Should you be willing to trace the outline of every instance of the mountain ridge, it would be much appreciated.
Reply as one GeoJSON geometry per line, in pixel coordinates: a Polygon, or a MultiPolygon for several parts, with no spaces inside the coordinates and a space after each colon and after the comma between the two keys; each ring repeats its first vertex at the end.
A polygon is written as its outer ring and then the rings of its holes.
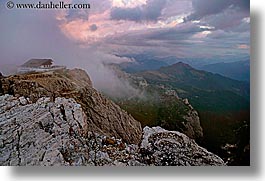
{"type": "Polygon", "coordinates": [[[208,71],[213,73],[217,73],[224,76],[237,80],[241,81],[245,81],[249,82],[250,80],[250,61],[248,60],[244,60],[246,61],[237,61],[229,63],[222,62],[220,63],[211,64],[205,65],[199,68],[202,70],[208,71]]]}
{"type": "Polygon", "coordinates": [[[16,96],[23,96],[29,99],[30,101],[35,102],[42,97],[50,97],[52,101],[57,97],[73,98],[75,100],[82,106],[87,116],[89,124],[88,125],[90,130],[110,136],[114,136],[118,138],[121,138],[130,143],[139,143],[141,136],[141,126],[139,122],[135,120],[132,116],[128,114],[117,105],[108,99],[92,87],[92,83],[89,77],[85,71],[79,69],[54,71],[42,73],[31,73],[19,75],[15,75],[0,79],[2,91],[0,95],[8,94],[16,96]],[[126,133],[130,132],[130,134],[126,133]]]}
{"type": "Polygon", "coordinates": [[[1,77],[0,81],[1,85],[0,100],[0,165],[27,166],[25,165],[54,166],[156,166],[192,166],[210,165],[221,166],[227,165],[222,159],[216,155],[197,145],[194,140],[183,134],[175,131],[168,131],[158,127],[150,128],[146,127],[142,130],[139,122],[134,119],[118,106],[106,98],[94,89],[88,75],[82,70],[77,69],[73,70],[64,70],[41,73],[32,73],[20,75],[15,75],[7,77],[1,77]]]}
{"type": "Polygon", "coordinates": [[[136,88],[138,94],[132,95],[128,97],[116,97],[108,94],[108,92],[104,92],[104,94],[109,96],[115,103],[121,106],[125,110],[129,113],[137,120],[141,122],[142,126],[160,126],[168,130],[172,130],[179,131],[194,139],[198,142],[203,136],[203,131],[200,124],[200,119],[197,112],[189,102],[187,99],[181,99],[174,90],[158,85],[152,85],[148,84],[146,80],[123,71],[116,65],[110,65],[110,67],[114,72],[120,79],[129,83],[135,90],[136,88]]]}
{"type": "Polygon", "coordinates": [[[137,73],[134,74],[140,76],[141,76],[147,79],[150,77],[150,80],[155,80],[156,76],[159,80],[159,76],[163,79],[160,81],[171,81],[178,82],[183,84],[183,86],[190,84],[192,84],[198,88],[203,88],[204,90],[207,85],[208,87],[212,89],[218,90],[222,89],[223,90],[231,90],[231,86],[237,86],[237,88],[233,89],[233,92],[238,94],[240,95],[244,95],[249,96],[249,92],[241,92],[237,89],[243,89],[248,86],[248,84],[244,82],[225,77],[221,75],[208,72],[202,70],[198,70],[185,63],[181,62],[179,62],[172,65],[165,67],[161,67],[161,68],[157,70],[145,71],[137,73]],[[148,74],[152,74],[149,77],[148,74]]]}
{"type": "Polygon", "coordinates": [[[0,142],[0,165],[3,166],[224,166],[226,165],[222,159],[216,155],[199,146],[194,140],[179,132],[165,130],[159,127],[150,128],[146,126],[142,131],[141,140],[139,144],[130,144],[121,139],[114,137],[109,137],[96,132],[89,131],[89,124],[86,120],[86,115],[81,106],[73,99],[58,97],[53,101],[48,97],[43,97],[33,103],[24,97],[14,97],[10,95],[0,96],[0,129],[1,133],[0,142]]]}
{"type": "Polygon", "coordinates": [[[217,154],[222,156],[225,160],[229,160],[229,164],[239,164],[249,165],[250,156],[249,149],[242,149],[249,145],[249,133],[250,111],[250,84],[247,82],[235,80],[220,75],[205,71],[195,69],[188,65],[183,63],[176,63],[176,64],[155,70],[139,72],[132,74],[135,76],[140,77],[146,80],[149,85],[159,85],[175,91],[180,98],[187,98],[191,104],[198,113],[204,133],[203,146],[217,154]],[[237,149],[233,150],[232,157],[231,159],[231,151],[223,150],[226,144],[236,145],[237,149]],[[235,133],[243,124],[247,128],[241,133],[242,137],[238,137],[235,133]],[[243,155],[244,159],[243,161],[239,155],[243,155]]]}

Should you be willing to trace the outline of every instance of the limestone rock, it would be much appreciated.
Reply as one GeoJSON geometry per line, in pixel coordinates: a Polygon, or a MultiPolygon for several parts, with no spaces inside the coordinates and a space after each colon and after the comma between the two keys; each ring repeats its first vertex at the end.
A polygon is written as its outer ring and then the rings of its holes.
{"type": "Polygon", "coordinates": [[[76,103],[73,99],[56,98],[55,102],[51,102],[49,98],[41,98],[36,103],[28,104],[23,97],[18,99],[9,95],[0,96],[1,105],[0,106],[0,136],[0,165],[41,165],[45,166],[66,165],[86,165],[88,159],[87,152],[87,147],[84,141],[88,132],[87,118],[82,110],[80,105],[76,103]]]}
{"type": "Polygon", "coordinates": [[[4,91],[2,88],[2,83],[1,79],[3,78],[1,71],[0,74],[0,95],[2,95],[4,91]]]}
{"type": "Polygon", "coordinates": [[[186,129],[182,132],[191,138],[200,140],[203,136],[203,130],[200,123],[200,119],[198,113],[192,106],[189,102],[188,99],[183,99],[184,104],[188,106],[189,108],[186,115],[185,115],[182,117],[186,120],[186,124],[185,122],[184,126],[186,129]]]}
{"type": "MultiPolygon", "coordinates": [[[[5,78],[0,79],[0,95],[7,94],[13,95],[17,97],[25,97],[29,102],[34,102],[43,97],[49,97],[53,101],[58,97],[72,98],[73,99],[82,106],[83,111],[86,113],[88,126],[89,131],[96,132],[111,137],[121,138],[128,143],[133,143],[137,144],[140,142],[142,129],[141,124],[130,115],[93,88],[91,80],[85,71],[79,69],[69,70],[62,70],[40,73],[31,73],[19,75],[15,75],[5,78]]],[[[23,104],[27,102],[24,99],[22,103],[23,104]]]]}
{"type": "Polygon", "coordinates": [[[101,133],[93,132],[89,131],[89,123],[86,115],[83,111],[81,105],[77,103],[74,99],[69,99],[58,97],[53,101],[48,97],[43,97],[32,103],[23,97],[18,98],[8,95],[0,96],[0,165],[27,166],[87,166],[91,165],[96,166],[135,166],[166,165],[170,166],[179,165],[224,165],[224,162],[217,156],[209,152],[196,144],[194,140],[179,132],[165,130],[159,127],[150,128],[148,127],[144,128],[142,141],[140,147],[135,144],[129,144],[123,139],[108,136],[101,133]]]}
{"type": "Polygon", "coordinates": [[[167,131],[160,127],[149,128],[148,126],[143,129],[143,139],[141,145],[141,152],[143,159],[143,163],[159,166],[206,166],[208,165],[221,166],[225,165],[224,161],[216,155],[207,151],[207,150],[197,145],[194,140],[179,132],[175,131],[167,131]]]}
{"type": "Polygon", "coordinates": [[[112,137],[112,138],[92,132],[88,131],[88,124],[86,115],[83,111],[80,104],[78,104],[72,99],[60,98],[56,98],[54,102],[45,97],[41,98],[34,103],[21,104],[21,100],[26,100],[22,97],[18,98],[8,95],[0,96],[0,158],[0,165],[17,166],[28,166],[32,165],[37,166],[83,166],[90,165],[101,166],[105,165],[114,166],[143,165],[137,161],[138,157],[138,146],[125,143],[123,140],[112,137]]]}

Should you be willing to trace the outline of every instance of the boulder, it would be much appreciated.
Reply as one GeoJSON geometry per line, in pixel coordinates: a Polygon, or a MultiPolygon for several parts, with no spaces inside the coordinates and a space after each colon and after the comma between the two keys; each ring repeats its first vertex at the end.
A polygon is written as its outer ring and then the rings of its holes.
{"type": "Polygon", "coordinates": [[[141,149],[140,153],[141,153],[143,159],[143,163],[151,165],[160,166],[224,166],[225,164],[221,158],[214,154],[209,152],[205,149],[199,146],[195,141],[184,134],[176,131],[168,131],[160,127],[152,127],[154,128],[145,127],[143,130],[143,139],[140,147],[141,149]]]}

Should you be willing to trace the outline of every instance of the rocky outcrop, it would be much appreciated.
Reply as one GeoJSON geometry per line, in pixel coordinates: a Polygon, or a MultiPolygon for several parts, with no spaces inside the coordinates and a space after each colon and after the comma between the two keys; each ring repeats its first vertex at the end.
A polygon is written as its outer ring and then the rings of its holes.
{"type": "Polygon", "coordinates": [[[160,126],[166,129],[170,130],[179,131],[185,134],[191,138],[196,140],[201,141],[203,137],[203,130],[200,123],[200,119],[198,113],[192,106],[187,99],[183,99],[179,97],[177,91],[170,86],[159,83],[155,81],[148,82],[146,79],[136,74],[130,74],[123,71],[116,65],[110,65],[109,68],[111,68],[116,75],[118,77],[122,80],[129,82],[131,86],[137,90],[137,93],[122,97],[116,98],[116,97],[105,92],[105,94],[110,96],[116,103],[131,114],[139,121],[145,126],[160,126]]]}
{"type": "Polygon", "coordinates": [[[76,103],[73,99],[58,98],[52,103],[49,98],[41,98],[35,103],[29,103],[29,101],[23,97],[18,98],[8,95],[0,96],[0,130],[1,134],[0,141],[0,165],[17,165],[21,166],[26,165],[40,165],[44,166],[67,165],[83,165],[88,163],[88,148],[85,143],[85,139],[88,133],[88,125],[86,120],[86,116],[82,110],[80,105],[76,103]]]}
{"type": "Polygon", "coordinates": [[[186,130],[182,132],[184,133],[191,138],[198,139],[198,140],[202,138],[203,136],[203,130],[200,123],[200,119],[198,113],[189,102],[188,99],[183,99],[184,104],[189,108],[185,115],[183,117],[186,121],[184,124],[183,122],[185,129],[186,130]]]}
{"type": "Polygon", "coordinates": [[[143,158],[144,163],[148,164],[152,164],[158,166],[210,166],[208,165],[220,166],[225,165],[224,161],[220,158],[212,153],[209,152],[205,149],[197,145],[194,140],[179,132],[175,131],[169,131],[165,130],[160,127],[148,128],[150,127],[145,127],[143,131],[143,139],[141,145],[141,154],[143,158]]]}
{"type": "Polygon", "coordinates": [[[9,94],[18,97],[25,97],[30,101],[34,102],[43,97],[50,97],[51,101],[55,101],[57,97],[71,98],[80,104],[87,117],[88,131],[96,132],[111,137],[121,138],[128,143],[139,144],[141,137],[141,124],[114,103],[106,98],[100,93],[94,89],[93,89],[91,81],[85,71],[78,69],[70,70],[62,70],[40,73],[35,73],[19,75],[15,75],[5,78],[0,78],[2,94],[9,94]]]}
{"type": "Polygon", "coordinates": [[[111,137],[88,131],[88,125],[87,118],[80,105],[76,103],[73,99],[56,98],[54,102],[47,98],[41,98],[33,103],[23,97],[18,98],[8,95],[0,96],[0,165],[17,166],[28,166],[32,165],[37,166],[87,166],[85,165],[100,166],[106,165],[113,166],[138,166],[145,165],[139,162],[138,146],[125,143],[122,139],[111,137]]]}
{"type": "Polygon", "coordinates": [[[183,134],[174,131],[170,132],[159,127],[152,128],[146,127],[145,126],[140,147],[135,144],[127,144],[124,140],[104,135],[89,131],[89,125],[86,114],[83,111],[80,104],[76,103],[75,99],[67,99],[58,97],[53,101],[49,98],[41,98],[34,103],[23,97],[18,98],[8,95],[0,96],[0,165],[14,165],[27,166],[31,165],[48,166],[85,166],[90,165],[101,166],[105,165],[112,166],[137,166],[160,165],[224,165],[223,161],[217,156],[200,147],[192,140],[183,134]]]}
{"type": "Polygon", "coordinates": [[[2,95],[3,94],[2,83],[1,79],[4,78],[1,72],[0,73],[0,95],[2,95]]]}

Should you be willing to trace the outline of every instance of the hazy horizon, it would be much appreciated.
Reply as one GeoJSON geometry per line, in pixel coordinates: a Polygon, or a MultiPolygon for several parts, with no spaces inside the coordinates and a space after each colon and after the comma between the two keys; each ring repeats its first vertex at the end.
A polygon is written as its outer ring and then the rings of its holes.
{"type": "MultiPolygon", "coordinates": [[[[223,1],[215,0],[99,0],[69,0],[64,2],[81,3],[89,3],[92,7],[88,10],[52,10],[8,9],[4,6],[7,1],[1,0],[0,13],[0,32],[0,52],[1,56],[0,69],[6,69],[7,65],[21,65],[27,60],[33,58],[52,58],[56,63],[70,67],[79,67],[85,69],[91,77],[96,88],[103,89],[109,86],[115,82],[124,86],[109,69],[104,66],[105,63],[119,63],[133,61],[129,58],[116,56],[123,54],[150,54],[161,57],[170,56],[181,58],[213,59],[216,57],[224,60],[228,57],[233,57],[235,60],[250,56],[250,19],[249,0],[229,0],[223,1]]],[[[27,0],[22,3],[29,3],[36,2],[32,0],[27,0]]],[[[41,3],[47,3],[51,0],[42,0],[41,3]]],[[[20,1],[14,0],[15,4],[20,1]]]]}

